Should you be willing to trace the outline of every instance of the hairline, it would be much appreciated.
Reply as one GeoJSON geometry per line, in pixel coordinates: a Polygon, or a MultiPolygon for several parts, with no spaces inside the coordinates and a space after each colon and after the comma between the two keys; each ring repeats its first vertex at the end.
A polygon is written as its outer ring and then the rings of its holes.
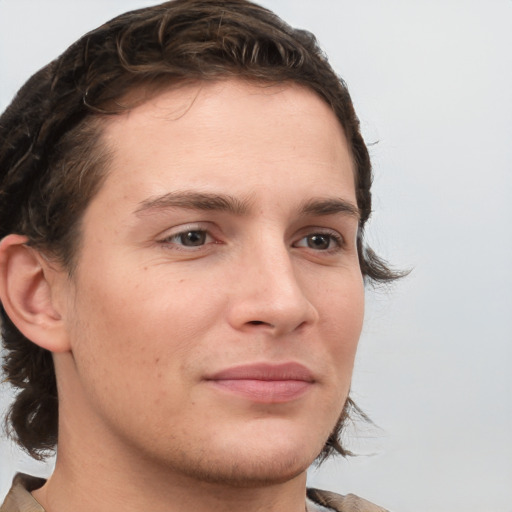
{"type": "MultiPolygon", "coordinates": [[[[153,79],[147,79],[136,84],[112,103],[100,106],[100,110],[94,111],[90,110],[78,124],[65,133],[64,138],[71,130],[91,129],[95,132],[91,139],[91,151],[96,154],[97,162],[87,172],[94,172],[97,177],[94,181],[92,194],[88,198],[85,206],[72,226],[69,235],[69,256],[66,261],[61,261],[71,278],[75,273],[83,240],[82,228],[84,216],[91,202],[99,192],[110,173],[112,160],[116,153],[117,148],[108,144],[105,135],[105,131],[109,123],[114,122],[119,115],[125,115],[166,93],[174,91],[185,87],[200,86],[205,83],[215,83],[233,80],[241,81],[253,86],[258,85],[264,88],[268,88],[282,85],[293,84],[308,90],[314,94],[330,109],[343,133],[346,140],[350,158],[355,189],[358,184],[358,165],[353,150],[343,125],[335,111],[326,99],[310,85],[291,78],[280,80],[267,80],[259,77],[255,77],[242,73],[238,75],[234,74],[228,69],[224,75],[220,72],[218,76],[201,78],[191,77],[169,77],[164,74],[153,79]]],[[[86,172],[87,162],[82,162],[79,183],[86,172]]],[[[193,106],[196,96],[194,96],[184,114],[193,106]]],[[[360,221],[358,230],[362,230],[365,223],[360,221]]],[[[49,255],[53,253],[48,247],[49,255]]]]}

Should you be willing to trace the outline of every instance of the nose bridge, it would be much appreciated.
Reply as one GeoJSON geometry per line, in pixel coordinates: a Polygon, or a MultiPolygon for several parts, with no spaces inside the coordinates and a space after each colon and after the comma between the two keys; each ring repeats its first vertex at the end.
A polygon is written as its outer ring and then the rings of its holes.
{"type": "Polygon", "coordinates": [[[311,323],[316,317],[316,311],[308,299],[306,291],[297,276],[297,269],[290,251],[280,233],[266,232],[255,238],[255,243],[248,244],[244,249],[242,269],[242,274],[239,279],[234,318],[238,326],[247,325],[255,325],[271,327],[275,332],[286,332],[291,331],[305,323],[311,323]]]}
{"type": "Polygon", "coordinates": [[[283,242],[276,241],[270,245],[267,250],[253,251],[249,268],[254,269],[256,284],[255,292],[260,292],[276,301],[296,300],[303,297],[303,291],[298,281],[289,250],[285,246],[283,242]]]}

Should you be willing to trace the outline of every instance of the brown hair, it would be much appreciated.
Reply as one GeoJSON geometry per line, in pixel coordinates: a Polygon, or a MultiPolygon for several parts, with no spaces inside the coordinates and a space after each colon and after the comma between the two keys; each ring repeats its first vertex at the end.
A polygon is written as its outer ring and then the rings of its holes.
{"type": "MultiPolygon", "coordinates": [[[[123,14],[81,38],[62,55],[38,72],[24,85],[0,119],[0,238],[10,233],[26,234],[31,245],[58,259],[72,273],[80,237],[80,220],[85,208],[100,186],[108,168],[109,155],[100,142],[102,117],[122,111],[121,101],[132,91],[142,87],[150,90],[186,81],[214,80],[235,77],[266,83],[292,81],[312,89],[329,104],[343,127],[355,162],[357,201],[361,214],[358,244],[361,271],[367,282],[387,282],[399,277],[363,243],[363,228],[371,212],[371,192],[372,173],[369,157],[346,85],[331,68],[311,33],[292,28],[268,10],[244,0],[177,0],[123,14]]],[[[3,369],[9,382],[19,390],[6,419],[7,428],[20,445],[35,458],[42,458],[57,445],[58,401],[52,354],[24,338],[1,307],[0,311],[5,355],[3,369]]],[[[343,414],[320,455],[322,459],[334,452],[349,454],[341,445],[339,437],[349,409],[356,407],[349,398],[343,414]]]]}

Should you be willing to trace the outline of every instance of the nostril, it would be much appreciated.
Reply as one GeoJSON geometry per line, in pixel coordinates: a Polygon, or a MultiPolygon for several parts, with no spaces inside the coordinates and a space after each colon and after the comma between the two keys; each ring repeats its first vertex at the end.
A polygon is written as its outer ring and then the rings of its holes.
{"type": "Polygon", "coordinates": [[[272,328],[276,327],[274,325],[268,322],[263,321],[259,321],[255,320],[256,321],[252,321],[246,322],[250,325],[258,326],[262,325],[263,326],[267,326],[272,328]]]}

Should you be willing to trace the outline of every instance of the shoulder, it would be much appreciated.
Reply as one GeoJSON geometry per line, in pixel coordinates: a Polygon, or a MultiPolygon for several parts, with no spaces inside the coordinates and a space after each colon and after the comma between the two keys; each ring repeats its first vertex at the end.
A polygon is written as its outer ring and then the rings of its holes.
{"type": "Polygon", "coordinates": [[[3,503],[0,507],[0,512],[45,512],[39,503],[32,497],[31,492],[32,491],[42,486],[46,480],[39,478],[19,473],[14,478],[12,486],[3,503]]]}
{"type": "Polygon", "coordinates": [[[353,494],[341,495],[333,492],[309,488],[307,491],[307,496],[309,500],[318,505],[337,512],[388,512],[387,510],[353,494]]]}

